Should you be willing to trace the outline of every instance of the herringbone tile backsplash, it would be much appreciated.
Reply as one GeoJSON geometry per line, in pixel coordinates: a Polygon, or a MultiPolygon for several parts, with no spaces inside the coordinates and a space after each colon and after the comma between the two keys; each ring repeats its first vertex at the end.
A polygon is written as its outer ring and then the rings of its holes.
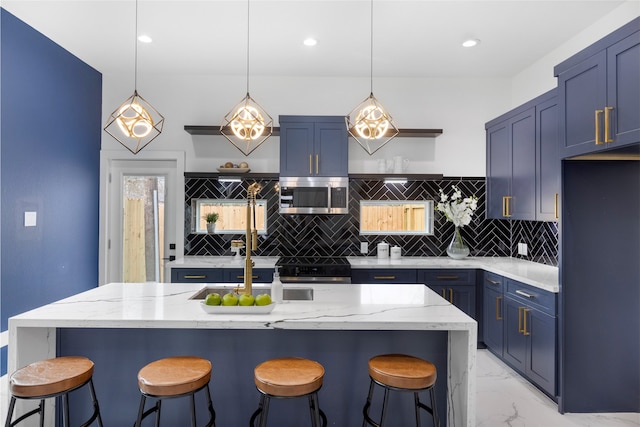
{"type": "MultiPolygon", "coordinates": [[[[350,179],[349,215],[279,215],[278,210],[278,193],[273,189],[278,180],[259,180],[262,187],[259,198],[268,200],[268,233],[259,237],[259,246],[255,254],[261,256],[298,255],[331,256],[360,256],[360,242],[369,241],[370,255],[375,255],[376,244],[384,239],[388,244],[401,246],[403,256],[446,256],[446,249],[455,227],[439,213],[435,213],[434,236],[405,236],[359,235],[359,200],[417,200],[432,199],[437,202],[440,187],[450,195],[452,183],[457,185],[465,196],[474,195],[479,199],[478,208],[470,224],[462,229],[463,236],[470,247],[472,256],[512,256],[550,265],[558,266],[558,233],[557,222],[547,222],[485,219],[485,179],[464,177],[429,181],[411,181],[405,185],[386,185],[380,180],[350,179]],[[517,256],[517,243],[528,243],[528,257],[517,256]]],[[[185,181],[185,255],[217,256],[230,255],[230,240],[244,238],[244,234],[191,234],[191,200],[197,198],[211,198],[242,199],[246,197],[247,181],[240,183],[220,183],[216,178],[188,176],[185,181]]]]}

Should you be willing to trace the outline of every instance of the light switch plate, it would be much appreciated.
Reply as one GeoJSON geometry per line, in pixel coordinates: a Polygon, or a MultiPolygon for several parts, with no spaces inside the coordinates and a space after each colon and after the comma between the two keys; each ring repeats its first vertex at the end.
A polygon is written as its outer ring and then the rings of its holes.
{"type": "Polygon", "coordinates": [[[523,256],[527,256],[528,254],[528,245],[525,243],[518,243],[518,254],[523,256]]]}
{"type": "Polygon", "coordinates": [[[360,242],[360,252],[363,254],[367,254],[368,252],[368,242],[360,242]]]}
{"type": "Polygon", "coordinates": [[[35,227],[37,224],[37,212],[33,211],[26,211],[24,214],[24,226],[27,227],[35,227]]]}

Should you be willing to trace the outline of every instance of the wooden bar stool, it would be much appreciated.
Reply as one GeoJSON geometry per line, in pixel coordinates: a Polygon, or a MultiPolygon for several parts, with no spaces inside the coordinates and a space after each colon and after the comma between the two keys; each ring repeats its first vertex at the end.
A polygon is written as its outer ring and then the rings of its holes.
{"type": "Polygon", "coordinates": [[[389,354],[372,357],[368,362],[369,374],[371,379],[368,397],[363,409],[364,420],[362,426],[366,427],[367,423],[376,427],[384,426],[389,390],[414,392],[416,426],[420,427],[420,408],[424,409],[432,415],[434,427],[440,427],[437,411],[435,391],[434,387],[437,376],[436,367],[430,362],[412,356],[400,354],[389,354]],[[380,423],[373,421],[369,414],[375,383],[384,388],[383,404],[380,423]],[[427,406],[419,401],[419,393],[428,390],[430,394],[431,406],[427,406]]]}
{"type": "Polygon", "coordinates": [[[138,373],[138,385],[141,393],[141,397],[137,420],[134,426],[139,427],[143,419],[152,413],[156,412],[156,426],[160,426],[161,404],[163,399],[184,397],[189,396],[191,400],[191,426],[196,427],[195,393],[205,388],[208,401],[208,409],[211,416],[206,427],[215,426],[215,413],[212,403],[209,387],[209,383],[211,376],[211,362],[205,359],[192,356],[179,356],[160,359],[144,366],[138,373]],[[156,404],[146,411],[144,409],[147,397],[156,399],[156,404]]]}
{"type": "Polygon", "coordinates": [[[319,407],[317,392],[322,387],[324,375],[324,367],[319,363],[308,359],[295,357],[287,357],[268,360],[258,365],[254,370],[254,382],[261,395],[258,409],[251,415],[250,426],[255,426],[254,422],[258,419],[258,427],[265,427],[267,422],[270,398],[285,398],[308,397],[312,426],[319,427],[321,422],[323,427],[327,425],[327,420],[325,415],[319,407]]]}
{"type": "Polygon", "coordinates": [[[92,378],[94,366],[93,362],[85,357],[75,356],[68,356],[49,359],[33,363],[18,370],[11,375],[9,385],[11,396],[5,427],[12,427],[29,417],[36,414],[40,413],[40,425],[42,426],[44,422],[45,399],[61,396],[63,404],[63,423],[65,427],[69,427],[69,409],[68,394],[88,383],[94,409],[93,414],[81,427],[87,427],[97,419],[99,427],[103,426],[92,378]],[[34,409],[11,422],[15,405],[17,399],[28,399],[41,400],[38,408],[34,409]]]}

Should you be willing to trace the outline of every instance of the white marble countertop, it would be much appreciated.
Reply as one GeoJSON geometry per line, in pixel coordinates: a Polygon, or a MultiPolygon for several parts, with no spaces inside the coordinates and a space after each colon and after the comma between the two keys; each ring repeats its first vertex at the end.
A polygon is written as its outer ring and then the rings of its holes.
{"type": "Polygon", "coordinates": [[[403,257],[398,260],[380,260],[375,257],[348,257],[352,269],[392,268],[431,269],[480,269],[497,274],[542,289],[555,293],[559,292],[559,275],[557,267],[546,265],[516,258],[504,257],[469,257],[461,260],[457,260],[447,257],[403,257]]]}
{"type": "MultiPolygon", "coordinates": [[[[113,283],[96,288],[12,317],[9,322],[15,325],[57,327],[78,327],[133,328],[137,327],[207,329],[260,329],[405,330],[468,330],[476,327],[476,322],[471,318],[423,285],[330,285],[284,284],[284,287],[310,287],[314,289],[314,301],[286,301],[276,305],[270,314],[206,314],[200,306],[200,301],[189,298],[205,286],[232,289],[232,284],[154,283],[113,283]]],[[[254,284],[254,289],[268,288],[268,285],[254,284]]]]}
{"type": "MultiPolygon", "coordinates": [[[[554,293],[559,292],[559,276],[557,267],[546,265],[516,258],[504,257],[469,257],[461,260],[457,260],[447,257],[403,257],[398,260],[380,260],[372,255],[368,257],[347,257],[352,269],[390,268],[433,269],[481,269],[554,293]]],[[[186,256],[166,264],[166,268],[244,268],[244,258],[239,259],[229,256],[186,256]]],[[[280,257],[251,256],[255,263],[254,268],[273,268],[280,257]]]]}

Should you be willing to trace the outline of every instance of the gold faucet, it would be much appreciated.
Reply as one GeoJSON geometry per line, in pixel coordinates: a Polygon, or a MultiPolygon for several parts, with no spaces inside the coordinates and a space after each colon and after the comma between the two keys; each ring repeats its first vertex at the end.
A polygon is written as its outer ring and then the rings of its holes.
{"type": "Polygon", "coordinates": [[[247,194],[246,236],[246,256],[244,268],[244,284],[243,288],[238,288],[237,291],[242,291],[242,293],[250,295],[252,294],[252,272],[254,263],[251,259],[251,250],[257,250],[258,238],[256,223],[256,197],[261,189],[261,185],[255,182],[248,187],[247,194]]]}

